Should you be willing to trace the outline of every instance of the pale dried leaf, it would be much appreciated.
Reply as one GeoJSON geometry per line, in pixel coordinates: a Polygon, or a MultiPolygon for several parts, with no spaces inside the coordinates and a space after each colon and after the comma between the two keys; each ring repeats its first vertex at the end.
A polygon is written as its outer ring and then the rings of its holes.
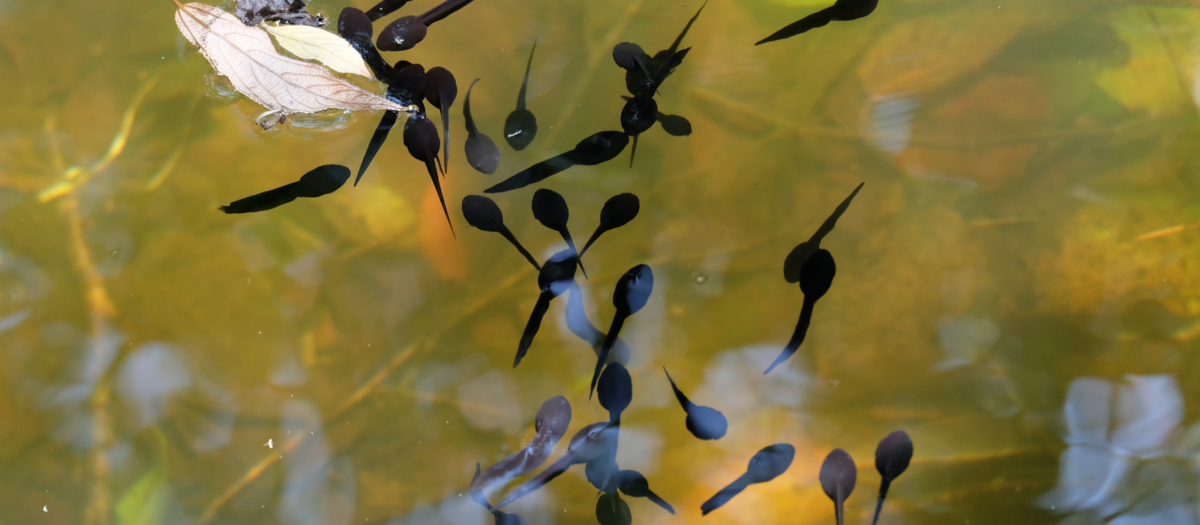
{"type": "Polygon", "coordinates": [[[330,32],[314,27],[299,25],[284,25],[274,26],[264,23],[263,27],[269,32],[284,49],[301,58],[316,60],[334,70],[342,73],[355,74],[371,78],[371,72],[357,51],[344,39],[330,32]]]}
{"type": "Polygon", "coordinates": [[[229,78],[236,90],[278,114],[315,113],[331,109],[360,111],[385,110],[415,112],[415,108],[401,105],[362,89],[335,76],[322,66],[282,56],[275,49],[267,33],[259,28],[244,25],[238,18],[216,7],[200,3],[179,4],[175,19],[182,34],[197,47],[219,73],[229,78]]]}

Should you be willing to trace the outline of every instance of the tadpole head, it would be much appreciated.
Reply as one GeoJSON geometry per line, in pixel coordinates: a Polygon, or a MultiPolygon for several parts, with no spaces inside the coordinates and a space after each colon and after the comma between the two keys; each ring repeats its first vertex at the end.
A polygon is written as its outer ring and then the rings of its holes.
{"type": "Polygon", "coordinates": [[[688,416],[685,422],[688,429],[698,438],[704,440],[716,440],[722,438],[727,433],[728,423],[722,413],[708,406],[694,405],[688,412],[688,416]]]}
{"type": "Polygon", "coordinates": [[[532,210],[535,218],[543,225],[551,230],[560,231],[566,228],[569,217],[569,210],[565,199],[558,193],[542,187],[536,191],[532,200],[532,210]]]}
{"type": "Polygon", "coordinates": [[[573,150],[566,154],[572,162],[581,165],[596,165],[611,160],[621,153],[629,142],[629,136],[622,132],[614,131],[603,131],[594,134],[579,142],[573,150]]]}
{"type": "Polygon", "coordinates": [[[819,479],[825,493],[830,499],[839,504],[845,501],[851,494],[855,486],[857,473],[854,461],[846,452],[839,448],[832,451],[825,459],[820,470],[819,479]]]}
{"type": "Polygon", "coordinates": [[[351,172],[347,167],[339,165],[323,165],[306,173],[301,177],[297,186],[297,194],[301,197],[315,198],[331,193],[343,186],[350,177],[351,172]]]}
{"type": "Polygon", "coordinates": [[[614,292],[613,301],[615,307],[631,314],[635,313],[645,306],[652,292],[653,286],[653,274],[651,268],[644,264],[639,264],[628,271],[621,277],[614,292]]]}
{"type": "Polygon", "coordinates": [[[658,112],[656,103],[652,97],[634,97],[627,101],[622,110],[620,117],[622,127],[626,134],[633,135],[641,134],[651,128],[656,121],[658,112]]]}
{"type": "Polygon", "coordinates": [[[785,472],[790,466],[794,458],[795,450],[792,445],[785,443],[779,443],[763,448],[753,456],[748,465],[747,473],[752,482],[759,483],[771,480],[785,472]]]}
{"type": "Polygon", "coordinates": [[[692,127],[689,121],[684,117],[676,115],[670,115],[659,113],[657,116],[657,121],[668,134],[676,137],[689,136],[692,132],[692,127]]]}
{"type": "Polygon", "coordinates": [[[345,39],[350,40],[357,36],[364,37],[369,40],[373,37],[373,27],[371,21],[363,11],[353,7],[346,7],[341,12],[338,19],[338,34],[345,39]]]}
{"type": "Polygon", "coordinates": [[[378,49],[385,51],[400,51],[410,49],[426,38],[427,26],[416,16],[409,15],[399,18],[387,25],[380,34],[376,42],[378,49]]]}
{"type": "Polygon", "coordinates": [[[467,138],[465,145],[465,152],[468,163],[475,169],[480,172],[489,175],[493,174],[497,170],[499,162],[499,150],[495,143],[487,136],[477,132],[476,134],[467,138]]]}
{"type": "Polygon", "coordinates": [[[631,377],[626,368],[618,362],[613,362],[607,366],[599,379],[597,386],[597,393],[601,406],[610,412],[623,412],[632,401],[632,382],[631,377]]]}
{"type": "Polygon", "coordinates": [[[440,147],[440,138],[435,125],[423,115],[411,117],[405,124],[403,136],[405,144],[412,156],[418,160],[427,162],[436,157],[440,147]]]}
{"type": "Polygon", "coordinates": [[[467,195],[462,202],[462,209],[464,217],[470,225],[483,231],[492,232],[500,232],[505,230],[502,212],[493,200],[485,196],[477,195],[467,195]]]}
{"type": "Polygon", "coordinates": [[[418,105],[424,94],[426,82],[426,72],[420,64],[407,64],[407,62],[401,62],[396,64],[394,75],[387,91],[388,97],[403,105],[418,105]]]}
{"type": "Polygon", "coordinates": [[[510,113],[506,120],[504,128],[504,133],[505,139],[512,148],[517,151],[525,149],[534,139],[538,130],[536,119],[532,112],[525,109],[518,109],[510,113]]]}
{"type": "Polygon", "coordinates": [[[565,397],[559,395],[545,401],[537,413],[536,418],[536,432],[540,434],[545,433],[559,437],[564,435],[569,425],[572,415],[570,403],[565,397]]]}
{"type": "Polygon", "coordinates": [[[832,256],[827,250],[821,249],[813,253],[803,265],[799,277],[801,290],[805,295],[806,299],[810,297],[815,301],[821,297],[829,290],[836,272],[836,266],[832,256]]]}
{"type": "Polygon", "coordinates": [[[433,106],[438,107],[440,111],[444,111],[452,105],[456,98],[458,90],[456,81],[451,72],[442,67],[433,67],[425,74],[425,97],[433,106]]]}
{"type": "Polygon", "coordinates": [[[616,64],[623,69],[630,71],[635,70],[640,68],[639,61],[643,66],[649,58],[640,46],[634,43],[628,42],[624,42],[616,45],[613,49],[613,58],[616,64]]]}
{"type": "Polygon", "coordinates": [[[622,193],[607,200],[602,208],[600,216],[600,226],[607,230],[618,228],[632,221],[638,214],[640,210],[640,201],[637,196],[631,193],[622,193]]]}
{"type": "Polygon", "coordinates": [[[876,467],[882,478],[890,481],[895,479],[905,471],[909,464],[914,451],[912,441],[906,432],[902,430],[897,430],[886,436],[879,444],[876,451],[876,467]]]}

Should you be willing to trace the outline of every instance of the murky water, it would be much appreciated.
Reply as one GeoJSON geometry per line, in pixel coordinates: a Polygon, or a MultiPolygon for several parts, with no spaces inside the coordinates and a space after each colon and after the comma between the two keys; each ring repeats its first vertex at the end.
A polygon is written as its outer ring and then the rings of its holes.
{"type": "MultiPolygon", "coordinates": [[[[545,464],[560,458],[578,429],[610,416],[588,393],[597,354],[577,335],[579,306],[600,332],[614,320],[613,291],[625,271],[643,262],[653,269],[653,293],[622,328],[634,398],[622,416],[616,462],[643,474],[676,515],[641,497],[622,496],[637,523],[830,523],[834,512],[817,479],[822,460],[839,447],[858,463],[858,486],[847,502],[846,522],[870,523],[880,479],[872,460],[877,442],[896,428],[907,431],[916,447],[911,467],[891,485],[880,523],[1200,524],[1200,342],[1200,122],[1195,95],[1200,65],[1200,3],[1188,1],[884,1],[872,15],[756,47],[754,42],[824,6],[816,0],[710,1],[682,43],[692,51],[655,96],[661,112],[689,119],[691,136],[643,133],[632,168],[627,150],[609,163],[575,167],[528,188],[492,195],[512,232],[539,262],[566,247],[559,235],[535,221],[530,204],[536,187],[564,195],[576,243],[588,239],[608,198],[629,191],[641,200],[636,220],[604,234],[587,252],[577,291],[555,298],[519,368],[510,363],[539,293],[537,273],[501,236],[468,226],[460,201],[619,122],[625,75],[611,60],[615,43],[634,41],[650,53],[668,47],[700,3],[479,0],[434,26],[419,47],[384,57],[448,68],[458,79],[445,190],[457,238],[449,230],[426,172],[393,134],[358,185],[256,214],[224,215],[216,207],[293,181],[319,164],[341,164],[356,170],[381,113],[296,116],[266,133],[253,122],[263,108],[235,92],[178,32],[171,2],[0,2],[0,330],[0,524],[485,524],[494,518],[468,496],[472,475],[528,445],[541,403],[562,394],[573,409],[569,429],[545,464]],[[781,275],[784,261],[859,183],[866,184],[821,246],[836,258],[837,272],[796,355],[764,376],[795,328],[805,295],[781,275]],[[776,442],[796,448],[790,468],[701,518],[700,505],[744,472],[754,452],[776,442]],[[475,77],[471,108],[479,127],[501,146],[500,168],[489,177],[470,169],[463,156],[462,96],[475,77]],[[516,153],[501,139],[536,38],[527,97],[540,129],[529,148],[516,153]],[[716,442],[693,438],[662,368],[694,402],[723,411],[729,432],[716,442]]],[[[597,491],[580,465],[503,509],[535,524],[596,524],[597,491]]],[[[310,7],[335,19],[344,5],[321,0],[310,7]]],[[[435,3],[419,0],[399,14],[420,14],[435,3]]],[[[524,478],[489,496],[494,504],[524,478]]],[[[357,82],[378,94],[380,82],[357,82]]]]}

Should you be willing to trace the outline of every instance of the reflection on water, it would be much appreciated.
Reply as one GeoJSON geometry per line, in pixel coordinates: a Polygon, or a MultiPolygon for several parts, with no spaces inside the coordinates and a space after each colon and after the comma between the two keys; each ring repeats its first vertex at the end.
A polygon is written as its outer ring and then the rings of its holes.
{"type": "Polygon", "coordinates": [[[894,429],[912,437],[912,464],[890,485],[879,523],[1187,524],[1200,522],[1200,207],[1195,142],[1200,123],[1200,5],[1191,0],[991,3],[886,1],[857,18],[849,9],[861,3],[781,0],[700,4],[624,1],[311,3],[331,21],[348,5],[376,18],[375,33],[402,15],[431,28],[418,47],[383,54],[378,71],[417,71],[405,61],[425,63],[428,90],[401,93],[392,78],[353,81],[368,90],[442,108],[448,83],[437,64],[471,90],[471,121],[500,151],[491,176],[465,159],[466,119],[448,95],[444,113],[425,115],[422,134],[373,141],[382,115],[339,112],[292,116],[268,132],[253,123],[264,109],[233,90],[171,23],[173,4],[76,2],[0,3],[0,524],[828,523],[832,509],[820,476],[825,457],[840,458],[836,473],[855,467],[858,487],[845,499],[845,522],[872,520],[882,477],[870,458],[894,429]],[[358,182],[261,212],[226,215],[217,207],[293,183],[319,165],[372,171],[358,182]],[[499,139],[520,89],[537,137],[516,149],[499,139]],[[792,447],[792,459],[782,472],[753,473],[750,459],[767,446],[792,447]],[[816,13],[825,25],[756,47],[763,37],[816,13]],[[732,483],[743,490],[702,518],[702,505],[732,483]],[[561,429],[540,409],[560,398],[571,411],[561,429]],[[475,221],[463,197],[486,194],[491,207],[475,221]],[[707,431],[700,408],[719,412],[725,432],[707,431]],[[483,505],[471,493],[477,464],[484,482],[483,505]],[[852,204],[829,215],[862,182],[852,204]]]}

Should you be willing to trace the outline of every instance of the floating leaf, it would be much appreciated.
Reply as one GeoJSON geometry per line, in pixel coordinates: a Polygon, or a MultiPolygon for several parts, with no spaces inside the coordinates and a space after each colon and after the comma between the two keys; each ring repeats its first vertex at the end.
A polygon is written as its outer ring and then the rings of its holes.
{"type": "Polygon", "coordinates": [[[319,61],[335,71],[372,78],[371,72],[359,54],[348,41],[332,33],[314,27],[298,25],[286,25],[274,26],[263,23],[262,27],[275,37],[280,46],[299,57],[319,61]]]}
{"type": "Polygon", "coordinates": [[[417,111],[413,106],[403,106],[360,88],[335,76],[322,66],[282,56],[275,49],[267,33],[260,28],[246,26],[234,16],[216,7],[200,3],[179,4],[175,19],[181,33],[198,48],[220,74],[228,77],[236,90],[269,109],[273,114],[315,113],[331,109],[362,111],[380,110],[417,111]]]}

